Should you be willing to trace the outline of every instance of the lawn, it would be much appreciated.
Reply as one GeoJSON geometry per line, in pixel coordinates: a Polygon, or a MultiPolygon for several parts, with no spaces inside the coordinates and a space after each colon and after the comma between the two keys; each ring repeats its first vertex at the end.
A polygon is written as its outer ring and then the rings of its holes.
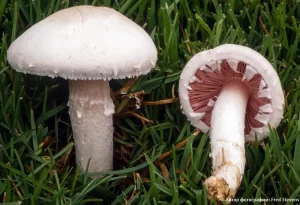
{"type": "Polygon", "coordinates": [[[34,205],[51,204],[217,204],[207,200],[207,192],[203,183],[211,174],[210,144],[208,135],[193,127],[182,113],[178,97],[178,80],[185,65],[194,54],[227,43],[233,43],[247,46],[257,51],[267,58],[278,73],[284,90],[285,100],[284,117],[277,129],[270,128],[270,136],[261,143],[246,144],[246,166],[240,189],[237,193],[234,204],[262,204],[260,200],[270,200],[265,204],[300,204],[300,51],[299,47],[300,33],[300,1],[296,0],[200,0],[36,0],[0,0],[0,30],[1,34],[0,47],[0,204],[16,205],[21,203],[34,205]],[[18,73],[11,68],[7,61],[7,49],[12,42],[31,26],[58,10],[77,5],[111,6],[144,28],[154,41],[158,51],[157,65],[150,74],[134,79],[112,80],[110,83],[113,93],[116,110],[114,117],[114,171],[97,174],[81,173],[76,166],[74,145],[68,110],[68,81],[58,78],[40,77],[18,73]],[[254,200],[249,203],[242,200],[254,200]]]}

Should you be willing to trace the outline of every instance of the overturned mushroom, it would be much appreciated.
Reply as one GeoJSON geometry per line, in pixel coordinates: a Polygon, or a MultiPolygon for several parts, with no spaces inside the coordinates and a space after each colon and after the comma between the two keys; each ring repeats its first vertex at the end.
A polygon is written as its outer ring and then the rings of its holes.
{"type": "Polygon", "coordinates": [[[33,26],[12,43],[8,50],[8,61],[14,69],[20,72],[53,77],[61,77],[69,80],[69,111],[75,143],[77,164],[81,167],[81,171],[85,170],[90,158],[89,172],[98,172],[111,170],[113,165],[113,130],[112,115],[114,111],[114,105],[110,96],[109,79],[118,79],[137,76],[148,73],[154,67],[157,60],[157,53],[155,45],[149,36],[143,29],[126,17],[112,9],[104,7],[78,6],[59,11],[50,16],[33,26]]]}
{"type": "Polygon", "coordinates": [[[270,63],[261,55],[250,48],[238,45],[229,44],[225,44],[210,50],[201,52],[195,55],[186,65],[180,77],[179,88],[180,101],[184,112],[190,122],[204,132],[207,132],[210,128],[211,151],[213,175],[206,180],[205,183],[211,199],[213,196],[219,200],[225,200],[234,197],[243,177],[245,164],[245,150],[244,143],[254,141],[256,136],[259,141],[269,134],[269,125],[272,127],[277,127],[283,115],[284,96],[279,78],[276,72],[270,63]]]}

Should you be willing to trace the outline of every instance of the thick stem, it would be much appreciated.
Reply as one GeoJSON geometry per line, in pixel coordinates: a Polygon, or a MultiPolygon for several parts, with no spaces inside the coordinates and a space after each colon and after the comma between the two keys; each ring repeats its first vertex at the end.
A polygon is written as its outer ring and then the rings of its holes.
{"type": "Polygon", "coordinates": [[[225,200],[233,197],[240,185],[244,171],[245,162],[244,131],[245,113],[250,93],[248,88],[239,80],[235,80],[233,79],[225,84],[220,94],[217,99],[212,112],[211,127],[211,135],[210,133],[211,142],[213,170],[213,176],[209,177],[205,182],[211,197],[215,197],[219,200],[225,200]]]}
{"type": "Polygon", "coordinates": [[[70,92],[69,97],[69,110],[72,126],[73,135],[75,143],[75,148],[77,165],[81,167],[81,171],[85,171],[90,158],[90,162],[88,172],[99,172],[111,170],[113,167],[113,124],[112,115],[114,112],[114,105],[110,95],[109,82],[101,80],[89,81],[69,81],[69,88],[70,92]]]}

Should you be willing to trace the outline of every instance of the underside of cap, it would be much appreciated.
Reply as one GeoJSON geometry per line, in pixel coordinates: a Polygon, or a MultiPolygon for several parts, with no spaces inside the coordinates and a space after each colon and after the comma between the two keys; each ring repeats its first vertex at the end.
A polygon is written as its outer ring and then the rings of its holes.
{"type": "Polygon", "coordinates": [[[155,65],[157,60],[157,50],[150,36],[139,26],[126,17],[114,10],[106,7],[82,6],[78,6],[59,11],[36,24],[29,29],[13,42],[9,48],[7,56],[9,62],[14,69],[20,72],[38,75],[54,77],[61,77],[67,79],[94,80],[100,79],[107,80],[114,78],[115,79],[137,76],[148,73],[155,65]]]}
{"type": "MultiPolygon", "coordinates": [[[[258,98],[267,96],[269,103],[265,106],[260,106],[260,113],[256,114],[257,120],[264,122],[262,127],[258,128],[252,128],[250,133],[246,133],[245,140],[248,141],[255,141],[255,136],[259,141],[269,134],[269,125],[272,127],[277,127],[282,118],[283,112],[284,96],[279,78],[276,72],[270,63],[259,53],[247,47],[238,45],[228,44],[224,44],[213,49],[201,52],[195,55],[186,65],[180,77],[179,86],[179,90],[180,100],[183,111],[194,126],[198,127],[201,131],[206,132],[210,129],[206,114],[208,110],[202,112],[195,110],[195,105],[199,104],[199,105],[204,103],[197,100],[194,93],[191,106],[191,92],[195,93],[197,89],[205,93],[205,89],[213,89],[212,84],[211,83],[217,80],[209,81],[210,85],[200,82],[195,84],[194,81],[202,81],[199,75],[201,73],[208,73],[201,77],[215,76],[220,78],[220,76],[224,71],[220,68],[227,65],[233,69],[231,72],[233,76],[237,76],[241,75],[241,71],[236,69],[239,62],[241,63],[238,67],[245,68],[244,73],[241,78],[242,82],[252,78],[257,74],[261,77],[261,81],[264,85],[257,84],[264,93],[258,92],[261,96],[258,98]],[[203,85],[205,87],[194,87],[203,85]],[[217,74],[211,75],[214,71],[217,74]]],[[[218,96],[212,96],[215,101],[208,99],[207,104],[210,111],[213,109],[214,103],[218,96]]],[[[223,73],[228,77],[228,72],[223,73]]],[[[206,95],[210,95],[208,92],[206,95]]]]}

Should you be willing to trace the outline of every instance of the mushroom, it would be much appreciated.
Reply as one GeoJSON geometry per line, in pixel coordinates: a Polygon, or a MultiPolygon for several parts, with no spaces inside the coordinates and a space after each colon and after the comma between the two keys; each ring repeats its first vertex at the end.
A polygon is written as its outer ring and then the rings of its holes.
{"type": "Polygon", "coordinates": [[[211,149],[213,175],[206,179],[205,183],[210,199],[215,198],[220,201],[225,200],[229,200],[234,197],[240,185],[243,176],[245,164],[245,142],[252,142],[256,139],[261,142],[269,133],[269,125],[272,127],[277,127],[283,116],[283,110],[284,98],[280,80],[276,72],[270,63],[259,53],[245,46],[229,44],[224,44],[213,49],[201,52],[192,57],[185,67],[180,77],[179,86],[179,90],[180,102],[184,113],[192,124],[204,132],[210,131],[211,149]]]}
{"type": "Polygon", "coordinates": [[[114,111],[114,104],[110,96],[109,80],[137,76],[148,73],[155,66],[157,59],[157,50],[150,36],[139,26],[115,10],[105,7],[83,6],[78,6],[58,11],[30,28],[12,43],[8,50],[7,58],[12,68],[20,72],[44,76],[61,77],[69,80],[69,111],[75,144],[76,160],[82,171],[86,169],[90,158],[88,172],[99,172],[111,170],[113,166],[113,128],[112,115],[114,111]]]}

